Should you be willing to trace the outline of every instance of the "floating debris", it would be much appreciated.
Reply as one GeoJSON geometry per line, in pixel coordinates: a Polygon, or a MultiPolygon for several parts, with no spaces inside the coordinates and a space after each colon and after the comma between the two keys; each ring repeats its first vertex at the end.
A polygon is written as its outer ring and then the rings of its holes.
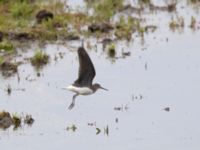
{"type": "Polygon", "coordinates": [[[109,129],[108,124],[104,129],[104,135],[105,133],[108,137],[109,133],[109,129]]]}
{"type": "Polygon", "coordinates": [[[55,53],[54,57],[54,61],[57,62],[58,61],[58,57],[55,53]]]}
{"type": "Polygon", "coordinates": [[[30,126],[34,123],[34,118],[33,120],[32,116],[27,114],[24,119],[24,123],[30,126]]]}
{"type": "Polygon", "coordinates": [[[157,28],[157,26],[153,25],[149,25],[145,26],[145,31],[148,32],[154,32],[157,28]]]}
{"type": "Polygon", "coordinates": [[[62,58],[63,60],[63,58],[65,54],[64,52],[60,52],[58,53],[61,60],[62,58]]]}
{"type": "MultiPolygon", "coordinates": [[[[132,96],[132,101],[137,100],[142,100],[144,98],[142,94],[137,95],[139,96],[135,95],[137,96],[133,95],[132,96]]],[[[146,67],[147,67],[147,66],[146,65],[146,67]]]]}
{"type": "Polygon", "coordinates": [[[148,68],[147,61],[144,66],[146,71],[147,69],[148,71],[148,68]]]}
{"type": "Polygon", "coordinates": [[[8,83],[7,88],[6,90],[8,95],[10,95],[12,91],[11,85],[9,84],[8,83]]]}
{"type": "Polygon", "coordinates": [[[97,131],[96,134],[97,135],[102,131],[98,128],[96,128],[97,131]]]}
{"type": "Polygon", "coordinates": [[[88,123],[88,126],[96,126],[96,122],[92,122],[94,123],[88,123]]]}
{"type": "Polygon", "coordinates": [[[68,126],[66,129],[67,131],[72,130],[74,133],[77,129],[77,127],[73,124],[72,126],[68,126]]]}
{"type": "Polygon", "coordinates": [[[37,77],[40,77],[41,75],[41,73],[39,72],[37,72],[37,77]]]}
{"type": "Polygon", "coordinates": [[[36,78],[32,78],[31,75],[27,75],[25,79],[26,80],[30,82],[36,81],[36,78]]]}
{"type": "Polygon", "coordinates": [[[118,123],[119,121],[119,119],[117,118],[115,118],[115,122],[118,123]]]}
{"type": "Polygon", "coordinates": [[[127,104],[125,105],[123,105],[118,107],[114,107],[114,110],[119,111],[125,111],[123,110],[127,111],[129,108],[127,104]]]}
{"type": "Polygon", "coordinates": [[[118,111],[122,111],[123,110],[123,106],[119,107],[114,107],[114,110],[118,111]]]}
{"type": "Polygon", "coordinates": [[[165,111],[169,112],[170,111],[170,107],[168,107],[164,108],[165,111]]]}
{"type": "Polygon", "coordinates": [[[122,51],[122,57],[124,57],[124,58],[131,55],[131,52],[130,51],[126,52],[122,51]]]}

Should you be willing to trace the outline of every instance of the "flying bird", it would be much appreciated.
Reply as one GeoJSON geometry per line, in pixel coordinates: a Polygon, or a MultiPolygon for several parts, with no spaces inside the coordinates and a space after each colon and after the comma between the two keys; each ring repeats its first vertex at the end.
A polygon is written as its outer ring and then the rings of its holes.
{"type": "Polygon", "coordinates": [[[73,84],[67,87],[68,90],[74,92],[75,94],[73,95],[72,102],[69,106],[68,108],[71,109],[75,106],[75,98],[79,95],[89,95],[95,93],[98,89],[102,89],[107,91],[107,89],[102,87],[99,83],[92,84],[94,78],[96,74],[94,66],[88,54],[84,48],[83,46],[82,46],[78,48],[79,67],[78,77],[77,81],[76,79],[73,84]]]}

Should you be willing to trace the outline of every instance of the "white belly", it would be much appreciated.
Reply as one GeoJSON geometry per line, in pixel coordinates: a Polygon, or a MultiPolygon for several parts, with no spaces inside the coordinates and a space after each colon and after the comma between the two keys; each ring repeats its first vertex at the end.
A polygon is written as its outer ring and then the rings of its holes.
{"type": "Polygon", "coordinates": [[[89,95],[93,93],[93,92],[90,88],[86,87],[76,87],[72,85],[71,85],[67,87],[68,90],[79,94],[82,95],[89,95]]]}

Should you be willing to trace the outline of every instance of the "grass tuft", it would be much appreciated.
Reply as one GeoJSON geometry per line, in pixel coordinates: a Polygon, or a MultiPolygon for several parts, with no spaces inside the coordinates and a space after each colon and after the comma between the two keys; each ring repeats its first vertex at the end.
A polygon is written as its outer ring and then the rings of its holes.
{"type": "Polygon", "coordinates": [[[21,117],[16,114],[13,114],[12,117],[14,128],[15,129],[16,129],[21,126],[21,117]]]}
{"type": "Polygon", "coordinates": [[[11,42],[7,41],[4,41],[0,43],[0,50],[2,50],[8,52],[12,51],[14,48],[13,44],[11,42]]]}
{"type": "Polygon", "coordinates": [[[97,5],[94,5],[94,14],[95,18],[99,21],[107,21],[120,9],[123,5],[123,0],[101,0],[103,1],[99,1],[95,4],[97,5]]]}
{"type": "Polygon", "coordinates": [[[114,43],[110,43],[112,44],[108,45],[108,56],[113,58],[114,56],[115,58],[116,52],[114,43]]]}
{"type": "Polygon", "coordinates": [[[34,10],[34,5],[27,3],[29,2],[24,1],[22,2],[17,2],[12,5],[11,6],[10,11],[13,17],[16,18],[30,18],[34,10]]]}
{"type": "Polygon", "coordinates": [[[44,52],[41,50],[37,50],[34,55],[31,59],[31,62],[33,66],[35,66],[39,67],[48,63],[49,61],[49,55],[48,55],[44,52]]]}

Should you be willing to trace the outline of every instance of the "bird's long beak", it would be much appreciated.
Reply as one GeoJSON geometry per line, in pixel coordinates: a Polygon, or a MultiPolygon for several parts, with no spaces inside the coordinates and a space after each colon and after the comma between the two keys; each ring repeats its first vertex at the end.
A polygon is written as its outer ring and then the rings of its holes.
{"type": "Polygon", "coordinates": [[[107,91],[109,90],[103,87],[101,87],[99,88],[107,91]]]}

